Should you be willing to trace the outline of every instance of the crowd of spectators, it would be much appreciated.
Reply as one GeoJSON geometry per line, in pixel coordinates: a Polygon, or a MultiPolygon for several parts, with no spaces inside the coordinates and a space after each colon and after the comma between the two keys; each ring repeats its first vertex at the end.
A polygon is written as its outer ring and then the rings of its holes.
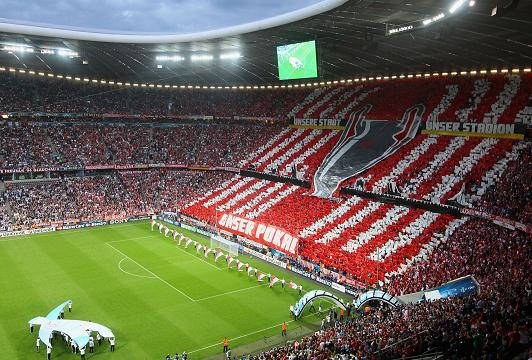
{"type": "MultiPolygon", "coordinates": [[[[398,295],[430,288],[465,275],[473,275],[480,284],[480,294],[473,296],[407,305],[394,309],[376,305],[344,321],[338,321],[303,339],[260,354],[257,359],[397,358],[441,351],[450,358],[508,358],[530,350],[530,301],[532,286],[529,272],[532,256],[529,235],[480,220],[468,220],[424,257],[414,258],[419,249],[396,254],[397,244],[411,246],[420,234],[427,239],[438,230],[443,230],[451,220],[450,214],[436,219],[421,217],[429,213],[361,200],[353,209],[361,213],[355,219],[357,232],[330,231],[329,246],[305,241],[302,255],[321,253],[314,260],[321,265],[335,267],[348,255],[331,252],[331,245],[360,247],[364,244],[347,243],[363,231],[368,234],[380,218],[405,217],[383,235],[367,238],[381,246],[394,261],[394,269],[408,259],[414,259],[406,271],[386,279],[385,289],[398,295]]],[[[282,131],[279,127],[236,124],[174,123],[166,127],[144,122],[136,124],[55,122],[0,125],[3,141],[0,145],[0,168],[9,168],[164,163],[218,166],[236,166],[282,131]]],[[[112,218],[170,210],[178,211],[191,201],[229,181],[228,173],[147,170],[111,172],[106,175],[49,179],[45,181],[6,184],[6,192],[0,195],[0,226],[19,228],[57,221],[112,218]]],[[[116,89],[111,87],[5,74],[0,76],[0,111],[38,111],[159,115],[164,116],[189,115],[283,117],[308,93],[303,90],[248,91],[182,90],[171,91],[147,88],[116,89]]],[[[378,166],[369,170],[365,186],[373,190],[385,188],[378,179],[396,177],[405,194],[417,198],[446,200],[465,180],[478,179],[511,147],[509,141],[454,138],[434,141],[421,136],[405,148],[413,151],[411,160],[392,157],[382,163],[398,169],[396,175],[378,166]]],[[[480,208],[529,224],[532,217],[530,203],[531,155],[529,146],[518,159],[511,162],[496,186],[489,188],[478,204],[480,208]]],[[[264,212],[260,220],[281,225],[296,234],[309,224],[290,215],[309,210],[325,214],[336,208],[331,200],[317,200],[305,195],[303,190],[286,185],[276,207],[264,212]]],[[[375,105],[371,118],[398,119],[398,113],[383,100],[375,105]]],[[[408,88],[406,80],[389,86],[375,98],[385,99],[408,88]]],[[[420,87],[402,100],[402,105],[428,100],[420,87]]],[[[316,150],[316,158],[307,164],[317,167],[326,152],[316,150]]],[[[440,113],[442,119],[457,112],[455,104],[440,113]]],[[[460,99],[474,90],[471,81],[460,80],[469,84],[461,93],[460,99]]],[[[364,272],[379,258],[368,261],[369,254],[364,254],[364,272]]],[[[298,156],[283,152],[286,162],[298,156]]],[[[469,117],[478,118],[479,112],[472,108],[469,117]]],[[[445,81],[439,88],[443,95],[445,81]]],[[[488,97],[496,98],[493,90],[488,97]]]]}
{"type": "MultiPolygon", "coordinates": [[[[13,228],[29,227],[45,223],[78,220],[124,217],[171,210],[176,211],[186,203],[202,194],[206,188],[218,186],[227,179],[228,174],[216,172],[173,171],[153,170],[152,171],[115,173],[109,175],[65,178],[44,182],[19,184],[7,183],[5,196],[12,212],[12,218],[2,218],[3,225],[13,228]]],[[[0,200],[0,210],[3,205],[0,200]]]]}
{"type": "Polygon", "coordinates": [[[139,164],[166,163],[187,165],[236,166],[243,160],[257,147],[279,132],[281,128],[277,126],[264,126],[248,124],[174,124],[165,128],[158,124],[137,124],[121,125],[117,123],[106,124],[70,123],[39,123],[27,122],[14,125],[0,125],[0,131],[4,140],[0,145],[0,168],[53,167],[78,167],[107,164],[139,164]]]}
{"type": "Polygon", "coordinates": [[[443,299],[402,306],[395,308],[376,306],[344,322],[337,321],[332,327],[323,329],[303,339],[257,355],[254,359],[379,359],[399,358],[423,354],[441,353],[445,358],[468,359],[472,358],[493,359],[512,358],[522,353],[525,359],[530,355],[530,321],[532,285],[529,270],[532,264],[532,252],[529,246],[529,239],[526,234],[502,228],[481,220],[475,220],[469,222],[453,235],[446,244],[437,249],[429,260],[400,277],[394,278],[388,289],[393,292],[413,292],[425,287],[432,287],[464,275],[473,274],[480,283],[480,293],[471,297],[443,299]]]}
{"type": "Polygon", "coordinates": [[[476,206],[491,213],[515,220],[528,224],[532,224],[532,169],[530,165],[532,162],[532,147],[528,146],[522,153],[519,158],[509,163],[507,169],[498,180],[495,186],[491,187],[476,206]]]}
{"type": "Polygon", "coordinates": [[[201,196],[207,189],[211,189],[217,187],[222,183],[230,178],[231,174],[223,172],[197,171],[145,171],[121,172],[119,176],[124,187],[136,210],[144,213],[153,212],[158,213],[166,211],[178,211],[191,201],[201,196]]]}
{"type": "Polygon", "coordinates": [[[290,114],[300,118],[340,118],[347,119],[356,111],[367,105],[371,105],[365,119],[386,120],[401,120],[407,109],[422,103],[426,110],[421,115],[423,120],[427,120],[496,123],[513,123],[518,113],[525,109],[532,85],[532,77],[513,75],[505,76],[489,75],[476,77],[452,77],[400,79],[389,82],[373,82],[362,85],[333,87],[328,89],[318,88],[295,107],[290,114]]]}
{"type": "Polygon", "coordinates": [[[83,219],[94,217],[101,218],[112,216],[126,215],[130,204],[127,200],[127,195],[115,176],[88,178],[71,178],[44,183],[23,185],[8,185],[6,194],[13,214],[12,224],[16,227],[22,226],[26,227],[43,223],[66,220],[83,219]]]}
{"type": "Polygon", "coordinates": [[[175,116],[184,115],[226,117],[263,117],[285,119],[288,112],[311,90],[301,89],[223,89],[173,89],[133,86],[126,88],[119,88],[110,85],[75,82],[65,80],[35,77],[18,74],[0,73],[0,112],[26,112],[33,111],[59,113],[126,114],[157,116],[175,116]]]}
{"type": "MultiPolygon", "coordinates": [[[[529,235],[520,231],[508,229],[484,220],[468,220],[434,250],[429,256],[416,259],[404,273],[392,276],[384,286],[384,290],[396,295],[406,294],[436,287],[444,283],[466,275],[473,275],[480,285],[480,294],[464,298],[444,299],[402,306],[396,309],[378,306],[343,323],[338,321],[332,328],[319,331],[303,339],[257,355],[254,359],[347,359],[352,358],[379,359],[400,358],[422,354],[441,353],[446,358],[480,358],[484,359],[529,358],[531,354],[530,341],[530,304],[532,293],[532,280],[529,271],[532,265],[532,253],[529,235]]],[[[499,214],[530,223],[530,178],[528,163],[530,159],[529,146],[517,160],[511,162],[497,185],[489,189],[480,202],[485,210],[493,210],[499,214]]]]}

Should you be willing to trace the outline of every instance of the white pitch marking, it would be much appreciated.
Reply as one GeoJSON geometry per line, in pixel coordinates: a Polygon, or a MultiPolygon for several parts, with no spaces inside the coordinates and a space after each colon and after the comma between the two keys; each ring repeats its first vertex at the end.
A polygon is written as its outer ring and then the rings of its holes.
{"type": "MultiPolygon", "coordinates": [[[[269,327],[246,334],[236,337],[230,339],[232,340],[236,340],[249,336],[268,330],[278,327],[279,327],[283,324],[282,323],[269,327]]],[[[189,354],[201,351],[212,347],[221,345],[223,343],[221,342],[214,344],[198,349],[188,352],[189,354]]],[[[308,314],[307,316],[303,316],[302,318],[306,318],[312,316],[316,316],[316,314],[308,314]]],[[[290,320],[285,322],[288,323],[286,324],[294,322],[296,320],[290,320]]]]}
{"type": "Polygon", "coordinates": [[[125,270],[121,267],[122,262],[125,260],[127,260],[127,258],[124,258],[119,261],[118,266],[119,270],[120,270],[126,274],[137,277],[144,278],[152,279],[156,279],[157,278],[153,276],[149,276],[134,274],[129,272],[125,270]]]}
{"type": "Polygon", "coordinates": [[[223,293],[207,297],[195,300],[198,301],[202,301],[210,299],[227,295],[244,291],[256,288],[267,285],[269,284],[262,284],[254,286],[253,286],[236,290],[223,293]]]}
{"type": "Polygon", "coordinates": [[[127,255],[110,244],[106,242],[106,245],[110,247],[130,260],[137,264],[137,265],[153,275],[154,277],[158,279],[165,284],[184,296],[193,302],[197,302],[196,301],[185,293],[169,283],[148,269],[127,255]]]}
{"type": "Polygon", "coordinates": [[[191,256],[196,259],[200,260],[204,262],[208,265],[218,270],[223,270],[223,269],[216,266],[212,264],[206,260],[201,257],[202,255],[196,256],[186,251],[187,250],[182,249],[178,246],[176,246],[176,248],[191,256]]]}
{"type": "MultiPolygon", "coordinates": [[[[222,268],[220,268],[212,264],[199,256],[196,256],[179,247],[180,246],[176,246],[176,248],[180,250],[198,260],[200,260],[204,262],[210,266],[218,270],[225,270],[222,268]]],[[[127,239],[117,240],[106,242],[107,244],[119,242],[124,242],[132,240],[148,238],[152,238],[154,236],[145,236],[141,237],[131,238],[127,239]]]]}

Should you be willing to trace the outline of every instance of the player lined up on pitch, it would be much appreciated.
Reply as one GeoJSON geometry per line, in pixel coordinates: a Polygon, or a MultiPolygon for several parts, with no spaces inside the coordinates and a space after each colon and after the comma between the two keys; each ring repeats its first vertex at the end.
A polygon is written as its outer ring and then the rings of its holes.
{"type": "Polygon", "coordinates": [[[303,291],[303,287],[291,280],[287,283],[284,278],[280,278],[270,273],[263,272],[247,263],[241,261],[229,253],[225,254],[221,249],[211,248],[187,237],[180,233],[175,229],[172,230],[161,222],[158,222],[153,218],[150,223],[151,231],[157,228],[160,234],[164,234],[166,238],[170,237],[169,233],[172,233],[172,238],[175,243],[176,241],[176,246],[181,246],[184,240],[184,248],[187,250],[192,243],[198,255],[202,255],[207,259],[212,252],[213,259],[216,264],[220,258],[224,258],[229,269],[234,263],[239,272],[246,272],[249,277],[256,276],[258,282],[263,282],[267,279],[269,284],[269,288],[273,288],[274,284],[280,283],[282,289],[286,289],[286,285],[293,290],[297,290],[299,295],[301,295],[303,291]]]}
{"type": "MultiPolygon", "coordinates": [[[[170,355],[171,354],[167,354],[165,358],[165,360],[180,360],[180,356],[178,352],[176,352],[172,358],[170,355]]],[[[184,351],[181,356],[181,359],[183,360],[187,360],[188,356],[187,352],[185,351],[184,351]]]]}
{"type": "MultiPolygon", "coordinates": [[[[246,272],[249,277],[256,276],[259,283],[267,280],[269,284],[269,288],[272,288],[276,283],[280,283],[282,289],[286,289],[286,286],[294,290],[298,290],[298,295],[302,296],[303,290],[302,285],[298,285],[291,280],[287,283],[285,279],[262,271],[248,263],[244,263],[230,254],[226,254],[221,250],[209,247],[191,239],[175,229],[172,230],[167,226],[162,223],[152,219],[150,224],[152,232],[156,227],[161,235],[164,232],[165,239],[169,237],[170,231],[173,240],[179,248],[184,243],[184,248],[188,249],[190,245],[193,245],[198,255],[202,255],[207,259],[212,252],[213,259],[216,264],[220,258],[224,258],[229,269],[234,262],[239,272],[246,272]]],[[[336,309],[330,308],[327,315],[322,321],[322,329],[329,327],[338,322],[344,321],[344,318],[349,318],[352,312],[354,313],[352,304],[348,303],[346,309],[339,309],[339,315],[336,309]]],[[[318,304],[317,312],[313,301],[309,301],[309,312],[314,312],[317,316],[321,317],[323,313],[322,305],[318,304]]],[[[223,343],[223,353],[230,356],[231,352],[228,338],[224,338],[223,343]]],[[[296,315],[296,309],[294,305],[289,305],[290,316],[294,321],[298,319],[296,315]]],[[[286,337],[287,327],[287,322],[281,323],[281,333],[282,337],[286,337]]],[[[174,358],[178,358],[178,353],[174,358]]]]}

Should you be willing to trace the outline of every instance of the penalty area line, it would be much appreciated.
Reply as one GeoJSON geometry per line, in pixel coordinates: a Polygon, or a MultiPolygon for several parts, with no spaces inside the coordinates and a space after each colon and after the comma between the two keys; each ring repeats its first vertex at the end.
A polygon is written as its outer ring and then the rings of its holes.
{"type": "Polygon", "coordinates": [[[184,249],[180,248],[179,245],[176,245],[176,248],[188,255],[191,256],[196,259],[202,261],[208,265],[216,269],[217,270],[224,270],[214,265],[208,261],[200,257],[203,255],[199,254],[197,256],[191,253],[190,253],[184,249]]]}
{"type": "Polygon", "coordinates": [[[223,293],[207,297],[195,300],[197,301],[197,302],[211,299],[227,295],[240,292],[249,290],[264,286],[269,284],[262,284],[254,286],[253,286],[236,290],[223,293]]]}
{"type": "Polygon", "coordinates": [[[115,247],[108,243],[105,244],[110,247],[122,255],[126,258],[137,264],[140,267],[151,274],[165,284],[179,293],[184,296],[188,299],[193,302],[197,302],[196,301],[185,293],[163,279],[133,259],[115,247]]]}

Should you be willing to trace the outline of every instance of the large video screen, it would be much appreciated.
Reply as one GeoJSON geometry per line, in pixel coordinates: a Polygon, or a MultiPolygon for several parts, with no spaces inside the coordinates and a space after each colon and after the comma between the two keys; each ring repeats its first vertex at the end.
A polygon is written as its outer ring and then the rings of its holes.
{"type": "Polygon", "coordinates": [[[290,80],[297,79],[314,78],[318,76],[317,62],[316,49],[316,45],[315,41],[308,41],[306,42],[298,43],[280,46],[277,47],[278,71],[280,81],[281,80],[290,80]]]}

